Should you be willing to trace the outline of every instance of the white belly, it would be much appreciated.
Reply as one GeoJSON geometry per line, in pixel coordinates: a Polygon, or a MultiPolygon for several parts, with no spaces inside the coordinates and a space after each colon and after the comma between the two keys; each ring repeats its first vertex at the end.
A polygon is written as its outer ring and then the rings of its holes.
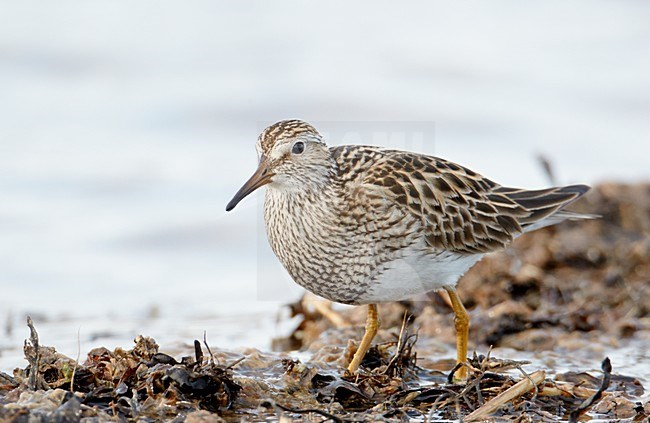
{"type": "Polygon", "coordinates": [[[484,254],[464,255],[448,252],[443,252],[436,256],[416,254],[390,262],[385,270],[372,284],[369,290],[358,299],[358,304],[364,304],[397,301],[443,288],[445,286],[455,286],[461,276],[483,257],[484,254]]]}

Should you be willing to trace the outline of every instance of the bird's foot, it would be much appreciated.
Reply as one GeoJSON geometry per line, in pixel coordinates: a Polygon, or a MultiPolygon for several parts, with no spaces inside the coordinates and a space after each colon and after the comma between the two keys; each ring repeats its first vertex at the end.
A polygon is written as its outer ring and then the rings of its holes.
{"type": "Polygon", "coordinates": [[[450,372],[447,377],[447,380],[449,384],[456,383],[463,383],[467,381],[468,377],[468,362],[458,362],[450,372]]]}

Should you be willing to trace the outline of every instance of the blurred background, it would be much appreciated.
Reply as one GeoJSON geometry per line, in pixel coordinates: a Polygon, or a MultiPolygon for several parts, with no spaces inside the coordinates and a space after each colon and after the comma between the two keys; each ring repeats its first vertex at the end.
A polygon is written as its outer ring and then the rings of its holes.
{"type": "Polygon", "coordinates": [[[281,305],[299,298],[302,291],[291,283],[268,249],[261,219],[261,195],[257,193],[226,215],[225,204],[256,167],[255,139],[265,124],[290,117],[312,121],[332,143],[398,144],[459,162],[506,185],[538,187],[549,183],[536,157],[541,154],[553,164],[558,183],[649,180],[650,172],[650,3],[641,1],[451,2],[413,1],[404,6],[388,3],[321,2],[117,1],[30,1],[0,2],[0,362],[0,371],[22,365],[22,341],[28,334],[23,317],[31,313],[43,342],[72,357],[96,346],[128,346],[138,332],[154,337],[163,347],[202,338],[204,329],[211,343],[223,348],[255,347],[269,349],[272,336],[287,330],[292,321],[277,318],[281,305]],[[424,138],[409,139],[409,128],[427,128],[424,138]],[[386,128],[399,128],[407,138],[394,141],[386,128]]]}

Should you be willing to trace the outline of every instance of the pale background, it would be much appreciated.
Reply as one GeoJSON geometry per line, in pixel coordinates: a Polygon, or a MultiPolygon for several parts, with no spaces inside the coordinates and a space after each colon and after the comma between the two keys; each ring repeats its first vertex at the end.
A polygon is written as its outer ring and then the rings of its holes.
{"type": "Polygon", "coordinates": [[[541,152],[555,165],[559,183],[650,180],[650,3],[641,1],[451,2],[278,2],[21,0],[0,2],[0,323],[0,371],[23,365],[20,349],[27,334],[23,316],[32,313],[43,342],[76,357],[78,332],[82,356],[91,346],[128,346],[134,335],[143,332],[167,346],[201,337],[205,329],[212,344],[227,348],[250,346],[268,349],[271,337],[291,329],[291,322],[275,323],[280,305],[301,295],[270,254],[260,221],[261,193],[248,199],[227,215],[224,205],[255,168],[254,142],[263,123],[298,117],[313,122],[326,134],[352,127],[349,141],[384,144],[386,126],[415,122],[436,128],[422,143],[405,138],[404,146],[457,161],[504,184],[537,187],[548,183],[535,157],[541,152]],[[361,136],[379,126],[379,137],[361,136]]]}

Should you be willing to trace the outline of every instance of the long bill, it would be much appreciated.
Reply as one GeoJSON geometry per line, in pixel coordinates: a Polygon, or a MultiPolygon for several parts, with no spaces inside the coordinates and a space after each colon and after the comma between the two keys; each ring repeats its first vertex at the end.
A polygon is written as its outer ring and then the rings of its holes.
{"type": "Polygon", "coordinates": [[[267,161],[262,156],[259,166],[255,172],[233,197],[226,207],[226,211],[230,211],[243,199],[258,188],[271,182],[271,178],[275,175],[270,171],[267,161]]]}

